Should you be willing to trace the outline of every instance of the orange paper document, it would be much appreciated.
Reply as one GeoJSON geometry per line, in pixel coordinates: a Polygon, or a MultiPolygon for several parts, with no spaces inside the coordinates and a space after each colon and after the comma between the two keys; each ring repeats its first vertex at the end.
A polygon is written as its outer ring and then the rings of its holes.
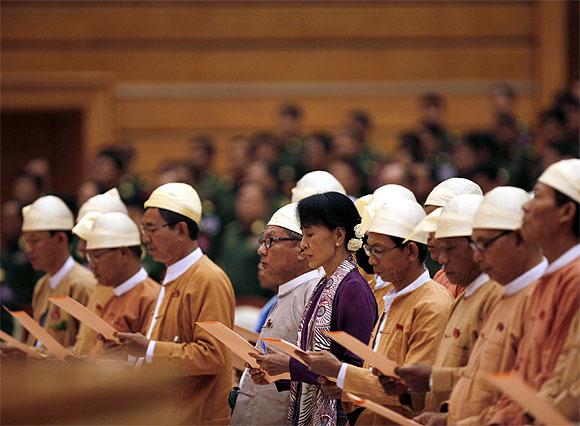
{"type": "Polygon", "coordinates": [[[5,342],[34,358],[41,359],[45,358],[45,355],[35,351],[33,348],[19,341],[10,335],[0,330],[0,338],[5,341],[5,342]]]}
{"type": "Polygon", "coordinates": [[[384,356],[372,350],[373,349],[356,338],[343,331],[326,331],[325,333],[333,340],[359,357],[380,371],[385,375],[395,377],[399,377],[395,374],[395,370],[397,364],[384,356]]]}
{"type": "Polygon", "coordinates": [[[568,420],[553,407],[551,403],[542,397],[527,384],[518,376],[512,373],[499,373],[497,374],[488,374],[484,375],[485,379],[514,401],[525,411],[535,417],[536,421],[547,425],[573,425],[568,420]]]}
{"type": "Polygon", "coordinates": [[[21,323],[23,327],[31,333],[35,337],[58,359],[64,362],[68,356],[72,356],[72,354],[63,346],[39,324],[24,311],[16,311],[12,312],[5,307],[5,310],[10,313],[13,317],[21,323]]]}
{"type": "Polygon", "coordinates": [[[233,329],[234,331],[235,332],[246,340],[250,342],[257,342],[258,339],[259,341],[259,334],[255,332],[239,326],[234,325],[233,329]]]}
{"type": "Polygon", "coordinates": [[[378,414],[383,417],[388,419],[400,425],[405,426],[420,426],[420,424],[400,414],[381,405],[369,400],[364,400],[353,394],[347,392],[347,395],[355,404],[366,408],[378,414]]]}
{"type": "Polygon", "coordinates": [[[297,346],[283,339],[265,338],[260,339],[271,344],[278,348],[285,353],[305,365],[307,365],[301,358],[301,354],[306,354],[306,352],[301,349],[297,346]]]}
{"type": "Polygon", "coordinates": [[[107,339],[115,342],[119,342],[119,339],[113,334],[117,331],[111,325],[92,311],[77,301],[67,296],[61,296],[49,298],[50,302],[58,306],[76,319],[107,339]]]}
{"type": "MultiPolygon", "coordinates": [[[[250,353],[264,355],[242,337],[226,326],[222,323],[217,321],[211,321],[209,322],[196,322],[196,324],[211,334],[226,346],[231,351],[246,362],[253,368],[260,368],[255,359],[248,354],[250,353]]],[[[284,374],[276,376],[270,376],[266,374],[266,380],[271,383],[277,380],[289,380],[290,378],[289,374],[284,374]]]]}

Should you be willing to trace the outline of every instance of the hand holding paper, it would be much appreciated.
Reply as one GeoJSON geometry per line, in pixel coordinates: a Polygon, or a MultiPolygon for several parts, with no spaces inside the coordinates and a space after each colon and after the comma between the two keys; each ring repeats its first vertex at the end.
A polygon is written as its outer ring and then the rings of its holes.
{"type": "MultiPolygon", "coordinates": [[[[250,365],[250,368],[259,369],[259,365],[253,357],[249,355],[251,353],[261,355],[263,354],[239,335],[220,322],[214,321],[208,322],[196,322],[197,325],[205,330],[216,338],[226,346],[231,351],[237,355],[250,365]]],[[[286,374],[279,376],[271,376],[266,374],[264,379],[270,383],[277,380],[288,379],[290,375],[286,374]]]]}
{"type": "Polygon", "coordinates": [[[262,340],[273,345],[288,355],[294,358],[303,364],[307,365],[303,358],[307,353],[301,349],[297,346],[285,340],[281,339],[267,338],[265,337],[260,340],[262,340]]]}
{"type": "Polygon", "coordinates": [[[310,351],[302,356],[311,371],[318,375],[332,378],[336,378],[338,375],[343,362],[337,359],[334,355],[327,351],[310,351]]]}

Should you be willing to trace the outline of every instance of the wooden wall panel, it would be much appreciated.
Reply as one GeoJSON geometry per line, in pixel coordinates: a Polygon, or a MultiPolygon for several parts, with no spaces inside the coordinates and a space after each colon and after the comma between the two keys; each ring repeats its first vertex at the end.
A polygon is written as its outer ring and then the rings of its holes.
{"type": "MultiPolygon", "coordinates": [[[[511,81],[524,88],[519,105],[520,117],[533,123],[538,107],[538,91],[546,92],[548,85],[537,69],[550,70],[550,63],[539,63],[558,37],[549,36],[551,5],[537,1],[321,2],[161,2],[97,1],[75,2],[3,1],[0,19],[2,28],[2,72],[29,72],[70,74],[110,73],[118,82],[112,124],[118,138],[133,144],[139,152],[136,170],[151,174],[167,154],[185,156],[189,136],[207,130],[219,139],[217,168],[224,169],[227,137],[239,132],[248,133],[273,126],[275,109],[282,101],[293,100],[305,107],[307,129],[335,129],[345,112],[355,107],[367,109],[375,119],[375,143],[388,149],[395,143],[397,134],[417,121],[417,98],[425,89],[439,91],[448,97],[448,123],[457,130],[486,126],[490,120],[486,87],[496,81],[511,81]],[[395,89],[381,90],[376,94],[344,90],[312,93],[283,85],[298,84],[371,85],[392,84],[395,89]],[[247,85],[272,84],[267,93],[212,91],[211,86],[220,84],[247,85]],[[186,87],[205,84],[209,89],[200,94],[186,87]],[[538,54],[538,46],[544,46],[544,56],[538,54]],[[175,94],[183,84],[184,92],[175,94]],[[537,23],[546,23],[539,31],[537,23]]],[[[103,136],[103,145],[112,138],[103,136]]]]}
{"type": "MultiPolygon", "coordinates": [[[[278,99],[225,99],[171,100],[141,101],[133,100],[121,102],[119,106],[120,119],[126,130],[160,130],[205,128],[211,130],[228,129],[247,129],[270,128],[274,123],[274,114],[279,103],[278,99]]],[[[347,111],[356,108],[365,108],[372,112],[373,119],[377,127],[396,126],[408,126],[416,121],[418,105],[415,97],[407,96],[386,99],[366,98],[346,98],[326,99],[306,98],[299,101],[306,113],[305,124],[310,127],[336,128],[347,111]]],[[[448,106],[447,117],[450,124],[454,127],[484,125],[490,122],[489,100],[485,94],[472,96],[447,96],[448,106]]],[[[519,99],[519,113],[526,119],[532,119],[532,99],[529,95],[519,99]]]]}
{"type": "Polygon", "coordinates": [[[351,81],[449,79],[525,80],[532,77],[533,52],[529,46],[455,46],[451,45],[434,48],[409,48],[401,47],[358,49],[352,48],[306,48],[298,50],[292,49],[213,49],[204,51],[183,49],[105,50],[96,49],[38,50],[16,51],[6,50],[3,55],[2,67],[4,71],[30,70],[55,71],[101,71],[114,72],[121,81],[233,81],[238,82],[279,81],[351,81]]]}
{"type": "Polygon", "coordinates": [[[32,41],[45,42],[49,40],[69,41],[154,40],[274,40],[352,39],[447,37],[457,38],[474,37],[527,37],[531,33],[533,4],[529,2],[399,2],[289,2],[120,2],[87,2],[13,2],[6,5],[2,20],[5,41],[32,41]]]}

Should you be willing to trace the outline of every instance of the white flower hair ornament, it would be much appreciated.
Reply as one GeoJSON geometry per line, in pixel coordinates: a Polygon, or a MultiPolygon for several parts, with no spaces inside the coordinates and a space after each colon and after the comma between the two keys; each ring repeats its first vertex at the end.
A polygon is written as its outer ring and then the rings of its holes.
{"type": "Polygon", "coordinates": [[[363,244],[362,238],[364,237],[364,233],[362,227],[363,226],[359,223],[354,227],[355,237],[356,238],[352,238],[348,241],[347,248],[350,252],[355,252],[362,248],[363,244]]]}
{"type": "Polygon", "coordinates": [[[358,223],[354,228],[355,236],[357,239],[362,239],[364,236],[364,232],[362,227],[362,223],[358,223]]]}
{"type": "Polygon", "coordinates": [[[356,238],[352,238],[348,241],[347,248],[348,250],[352,252],[355,252],[359,250],[363,245],[362,239],[356,238]]]}

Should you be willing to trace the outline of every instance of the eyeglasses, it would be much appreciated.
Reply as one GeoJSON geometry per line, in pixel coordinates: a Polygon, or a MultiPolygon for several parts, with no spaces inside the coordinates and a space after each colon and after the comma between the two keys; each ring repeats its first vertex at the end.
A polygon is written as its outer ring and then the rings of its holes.
{"type": "Polygon", "coordinates": [[[259,243],[260,245],[264,244],[267,249],[271,248],[274,242],[283,241],[299,241],[302,239],[290,237],[278,237],[272,236],[267,238],[266,239],[262,238],[259,239],[259,243]]]}
{"type": "Polygon", "coordinates": [[[180,222],[175,222],[171,223],[168,223],[163,225],[155,226],[140,225],[140,229],[143,235],[144,234],[151,235],[163,228],[175,225],[180,222]]]}
{"type": "Polygon", "coordinates": [[[496,241],[504,236],[505,236],[513,232],[514,231],[509,230],[505,230],[496,236],[486,241],[480,242],[471,241],[470,246],[473,251],[477,251],[484,252],[496,241]]]}
{"type": "Polygon", "coordinates": [[[380,260],[384,255],[385,253],[394,249],[400,248],[400,246],[396,246],[386,249],[380,249],[375,246],[371,246],[367,244],[363,244],[363,248],[366,255],[369,257],[372,255],[376,257],[376,258],[380,260]]]}
{"type": "Polygon", "coordinates": [[[86,257],[89,262],[98,263],[102,258],[104,256],[109,253],[113,251],[118,250],[118,248],[112,248],[98,253],[90,253],[88,250],[86,253],[86,257]]]}

